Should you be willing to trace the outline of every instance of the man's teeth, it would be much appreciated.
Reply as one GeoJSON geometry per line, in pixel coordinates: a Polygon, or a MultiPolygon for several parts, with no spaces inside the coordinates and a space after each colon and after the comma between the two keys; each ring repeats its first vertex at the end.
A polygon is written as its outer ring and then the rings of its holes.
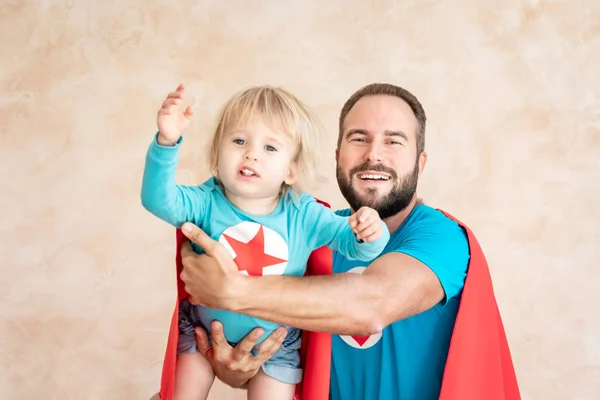
{"type": "Polygon", "coordinates": [[[255,175],[253,172],[247,169],[243,169],[242,168],[241,173],[246,176],[250,176],[255,175]]]}
{"type": "Polygon", "coordinates": [[[373,174],[359,174],[359,178],[361,179],[380,180],[388,180],[389,178],[389,177],[381,175],[373,174]]]}

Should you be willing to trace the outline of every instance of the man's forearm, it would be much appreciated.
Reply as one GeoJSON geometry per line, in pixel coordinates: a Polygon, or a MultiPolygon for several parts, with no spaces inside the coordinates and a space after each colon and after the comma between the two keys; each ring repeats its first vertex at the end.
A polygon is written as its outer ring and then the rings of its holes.
{"type": "Polygon", "coordinates": [[[391,253],[380,257],[375,261],[361,274],[346,273],[329,275],[300,277],[280,276],[245,277],[236,284],[236,292],[240,294],[223,306],[227,309],[251,315],[278,323],[296,327],[301,329],[347,335],[368,335],[380,332],[389,324],[422,312],[432,307],[444,298],[444,291],[439,280],[432,270],[414,258],[401,253],[391,253]]]}
{"type": "Polygon", "coordinates": [[[381,315],[382,289],[376,277],[352,274],[336,274],[334,275],[301,277],[279,276],[250,277],[244,280],[241,296],[232,307],[232,311],[237,311],[275,322],[308,330],[350,335],[365,335],[379,332],[384,328],[381,315]]]}

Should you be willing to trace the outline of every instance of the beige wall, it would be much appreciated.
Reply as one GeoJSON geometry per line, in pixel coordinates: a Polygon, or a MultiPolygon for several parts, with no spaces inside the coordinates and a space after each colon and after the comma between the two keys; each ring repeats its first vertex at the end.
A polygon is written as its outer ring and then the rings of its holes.
{"type": "MultiPolygon", "coordinates": [[[[0,398],[9,399],[147,399],[157,388],[175,287],[173,229],[142,210],[139,194],[144,154],[155,128],[155,112],[165,94],[184,80],[195,96],[198,113],[183,145],[178,181],[192,184],[208,177],[202,152],[216,110],[232,92],[250,84],[267,83],[286,86],[316,109],[328,130],[326,167],[331,183],[314,191],[338,208],[345,205],[335,183],[333,158],[337,114],[344,100],[361,85],[378,80],[406,86],[420,97],[429,115],[427,143],[430,159],[419,189],[426,201],[459,217],[475,231],[488,257],[525,400],[597,399],[600,393],[600,321],[598,310],[600,204],[600,8],[597,0],[560,1],[267,1],[255,2],[189,1],[4,1],[0,2],[0,259],[0,398]]],[[[218,385],[211,399],[242,399],[218,385]]]]}

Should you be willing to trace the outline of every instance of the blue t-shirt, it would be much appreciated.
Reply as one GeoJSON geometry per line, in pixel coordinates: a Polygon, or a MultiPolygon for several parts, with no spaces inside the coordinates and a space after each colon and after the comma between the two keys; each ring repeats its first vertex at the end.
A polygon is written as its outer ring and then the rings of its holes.
{"type": "MultiPolygon", "coordinates": [[[[142,185],[141,198],[143,206],[154,215],[178,228],[185,222],[191,222],[203,229],[209,236],[222,243],[234,259],[241,273],[254,276],[269,275],[291,275],[300,276],[304,274],[307,260],[313,250],[325,245],[343,254],[349,259],[368,260],[375,258],[382,252],[389,239],[389,232],[384,222],[382,236],[374,242],[364,242],[358,241],[348,222],[348,216],[340,216],[330,209],[316,202],[314,197],[304,193],[298,194],[288,191],[281,197],[275,210],[271,214],[259,216],[247,214],[231,203],[214,177],[200,185],[186,186],[176,184],[175,175],[178,158],[178,151],[182,138],[173,146],[160,146],[155,137],[148,149],[142,185]]],[[[229,342],[237,343],[257,326],[265,329],[259,343],[280,325],[254,317],[200,306],[200,318],[207,328],[213,320],[218,320],[223,324],[225,336],[229,342]]],[[[195,246],[195,251],[202,252],[201,248],[195,246]]]]}
{"type": "MultiPolygon", "coordinates": [[[[441,302],[425,312],[393,323],[380,334],[367,337],[355,337],[333,335],[332,346],[331,400],[433,400],[439,398],[444,368],[470,256],[466,233],[457,223],[431,207],[424,205],[417,205],[402,225],[391,234],[390,240],[383,253],[400,252],[412,256],[431,268],[440,281],[445,292],[445,297],[441,302]]],[[[370,263],[349,260],[335,251],[333,261],[333,273],[361,273],[370,263]]],[[[349,216],[349,210],[341,210],[338,215],[349,216]]]]}

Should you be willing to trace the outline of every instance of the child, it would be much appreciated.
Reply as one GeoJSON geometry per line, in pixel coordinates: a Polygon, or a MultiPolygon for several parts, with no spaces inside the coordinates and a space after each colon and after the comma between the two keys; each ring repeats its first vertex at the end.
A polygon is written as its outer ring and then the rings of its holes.
{"type": "MultiPolygon", "coordinates": [[[[312,149],[323,144],[318,120],[298,99],[283,89],[264,86],[247,89],[234,95],[221,110],[210,148],[209,163],[214,176],[199,186],[184,186],[175,184],[175,175],[182,135],[193,114],[193,107],[182,108],[185,86],[179,85],[175,92],[169,94],[158,113],[158,131],[148,149],[141,193],[142,204],[151,213],[178,228],[185,222],[193,222],[226,247],[234,259],[241,273],[249,275],[304,275],[307,260],[312,250],[325,245],[351,259],[370,261],[380,254],[388,242],[389,232],[375,210],[363,207],[350,217],[341,217],[301,190],[307,183],[313,181],[316,174],[316,162],[312,149]]],[[[192,305],[186,300],[180,304],[180,328],[175,390],[175,399],[206,399],[214,380],[214,374],[209,363],[196,349],[194,327],[200,326],[207,330],[213,320],[221,321],[226,339],[234,345],[256,327],[265,328],[262,340],[280,325],[249,316],[192,305]]],[[[248,399],[292,399],[295,387],[302,375],[298,350],[301,342],[299,329],[288,327],[288,334],[282,346],[248,384],[248,399]]]]}

